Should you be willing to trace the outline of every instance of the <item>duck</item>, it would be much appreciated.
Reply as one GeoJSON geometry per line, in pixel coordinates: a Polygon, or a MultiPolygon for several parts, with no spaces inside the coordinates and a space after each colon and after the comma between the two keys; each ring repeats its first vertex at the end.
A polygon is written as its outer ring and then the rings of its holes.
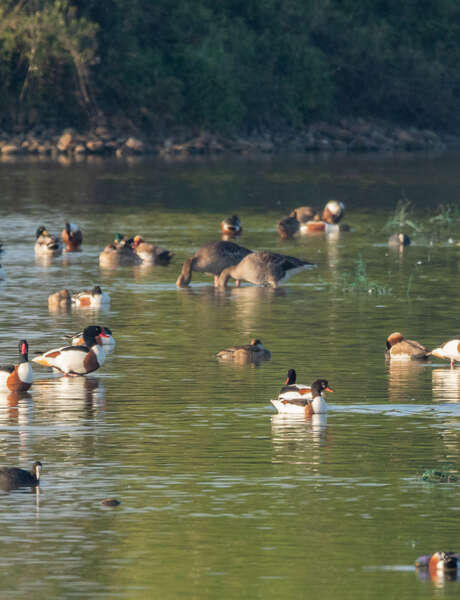
{"type": "Polygon", "coordinates": [[[84,345],[70,346],[65,346],[47,351],[34,358],[33,361],[43,366],[50,367],[62,372],[66,376],[76,376],[85,375],[94,371],[101,367],[104,363],[105,359],[105,354],[101,344],[99,336],[103,333],[103,329],[99,326],[88,326],[83,330],[84,345]]]}
{"type": "Polygon", "coordinates": [[[182,266],[180,274],[176,282],[176,287],[187,287],[191,280],[193,271],[206,273],[214,276],[214,285],[217,285],[217,281],[218,277],[225,268],[238,263],[246,256],[253,252],[231,241],[217,241],[201,246],[192,257],[186,259],[182,266]]]}
{"type": "Polygon", "coordinates": [[[323,414],[328,412],[328,406],[325,399],[322,394],[324,391],[331,392],[335,391],[329,387],[327,379],[317,379],[311,385],[309,389],[307,386],[301,386],[298,397],[293,396],[290,391],[283,393],[283,387],[277,399],[270,400],[279,413],[286,413],[310,416],[313,414],[323,414]]]}
{"type": "Polygon", "coordinates": [[[233,215],[222,220],[221,225],[221,231],[223,239],[228,240],[239,236],[242,232],[242,227],[240,219],[237,215],[233,215]]]}
{"type": "Polygon", "coordinates": [[[317,211],[313,207],[307,206],[302,206],[293,210],[290,214],[279,222],[277,227],[278,233],[282,239],[288,239],[293,237],[300,231],[302,226],[306,223],[313,220],[318,220],[319,216],[317,211]]]}
{"type": "Polygon", "coordinates": [[[307,386],[303,384],[297,384],[296,381],[297,375],[295,370],[291,368],[288,371],[284,386],[281,389],[278,395],[278,399],[281,395],[284,399],[299,398],[311,393],[311,386],[307,386]]]}
{"type": "Polygon", "coordinates": [[[335,200],[330,200],[325,206],[321,214],[321,219],[316,215],[314,219],[304,220],[300,226],[300,233],[315,233],[320,232],[329,233],[333,233],[350,229],[345,225],[338,225],[343,216],[345,207],[343,203],[335,200]]]}
{"type": "Polygon", "coordinates": [[[40,461],[35,461],[30,472],[17,467],[0,467],[0,487],[5,490],[16,489],[20,487],[35,487],[39,485],[40,481],[40,475],[42,464],[40,461]]]}
{"type": "Polygon", "coordinates": [[[142,261],[142,264],[151,265],[158,265],[167,266],[170,262],[174,255],[173,253],[165,249],[151,243],[145,242],[141,235],[134,236],[132,246],[136,253],[142,261]]]}
{"type": "Polygon", "coordinates": [[[111,300],[110,296],[107,292],[103,292],[100,286],[94,286],[91,290],[83,291],[77,293],[72,295],[71,300],[73,304],[77,307],[82,308],[99,308],[103,305],[109,305],[111,300]]]}
{"type": "Polygon", "coordinates": [[[393,248],[403,248],[411,244],[411,240],[410,240],[409,236],[403,233],[398,233],[390,236],[388,240],[388,245],[393,248]]]}
{"type": "Polygon", "coordinates": [[[438,358],[450,360],[450,367],[453,368],[455,362],[460,362],[460,339],[454,339],[444,343],[440,347],[436,348],[427,354],[434,356],[438,358]]]}
{"type": "MultiPolygon", "coordinates": [[[[102,332],[99,337],[101,344],[104,348],[105,353],[107,348],[115,346],[115,340],[112,334],[112,332],[107,326],[102,327],[102,332]]],[[[83,335],[83,331],[73,334],[63,336],[65,340],[69,341],[72,346],[82,345],[86,344],[85,343],[83,335]]]]}
{"type": "Polygon", "coordinates": [[[40,226],[36,231],[36,240],[34,248],[36,254],[43,256],[59,256],[62,252],[62,246],[60,242],[56,236],[49,234],[45,226],[40,226]]]}
{"type": "Polygon", "coordinates": [[[245,345],[229,347],[217,353],[217,358],[221,360],[228,360],[242,363],[251,362],[257,362],[265,360],[270,360],[271,356],[271,352],[264,347],[260,339],[252,339],[249,344],[245,345]]]}
{"type": "Polygon", "coordinates": [[[401,360],[422,360],[428,358],[429,354],[430,354],[425,347],[416,341],[405,339],[402,334],[398,332],[394,332],[388,336],[386,343],[386,350],[385,354],[387,358],[401,360]]]}
{"type": "MultiPolygon", "coordinates": [[[[132,246],[132,242],[130,240],[120,239],[119,240],[115,239],[112,243],[106,246],[99,256],[99,265],[103,268],[115,268],[121,266],[133,266],[142,264],[142,259],[137,254],[132,246]]],[[[121,236],[123,234],[116,234],[121,236]]]]}
{"type": "Polygon", "coordinates": [[[33,372],[31,364],[28,359],[28,342],[25,340],[20,340],[18,345],[19,347],[19,357],[18,364],[0,365],[0,389],[14,391],[27,391],[31,386],[33,382],[33,372]]]}
{"type": "Polygon", "coordinates": [[[66,222],[63,230],[61,236],[63,242],[65,246],[65,252],[76,252],[80,251],[83,238],[82,233],[78,225],[66,222]]]}
{"type": "Polygon", "coordinates": [[[71,303],[71,294],[68,289],[63,289],[48,296],[48,307],[50,311],[66,310],[70,307],[71,303]]]}
{"type": "Polygon", "coordinates": [[[239,287],[241,279],[257,285],[269,285],[275,288],[286,281],[292,276],[302,271],[316,267],[316,265],[307,261],[293,257],[274,253],[266,251],[251,252],[246,256],[237,264],[226,268],[221,272],[217,282],[217,287],[225,288],[229,279],[232,278],[236,280],[236,286],[239,287]]]}
{"type": "Polygon", "coordinates": [[[459,556],[457,553],[450,551],[438,551],[432,554],[424,555],[417,558],[415,562],[415,567],[422,569],[428,569],[433,576],[439,572],[448,571],[456,571],[459,565],[459,556]]]}

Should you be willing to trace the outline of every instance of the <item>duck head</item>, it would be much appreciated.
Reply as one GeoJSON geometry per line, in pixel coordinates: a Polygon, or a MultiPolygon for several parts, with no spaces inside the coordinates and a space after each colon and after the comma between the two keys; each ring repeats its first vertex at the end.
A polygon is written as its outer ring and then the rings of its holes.
{"type": "Polygon", "coordinates": [[[45,226],[40,226],[36,231],[36,239],[43,235],[49,235],[49,234],[45,226]]]}
{"type": "Polygon", "coordinates": [[[296,371],[293,369],[289,369],[287,375],[285,382],[286,385],[292,385],[296,383],[296,371]]]}
{"type": "Polygon", "coordinates": [[[334,200],[330,200],[326,205],[323,210],[322,215],[322,220],[330,224],[335,224],[339,222],[343,216],[344,212],[344,203],[334,200]]]}
{"type": "Polygon", "coordinates": [[[395,332],[391,334],[390,334],[387,339],[386,344],[387,349],[389,349],[396,344],[402,342],[404,339],[403,335],[399,332],[395,332]]]}
{"type": "Polygon", "coordinates": [[[85,345],[89,348],[93,347],[93,346],[101,343],[99,337],[102,333],[104,329],[99,326],[93,326],[95,325],[86,327],[83,331],[83,337],[85,345]]]}
{"type": "Polygon", "coordinates": [[[28,342],[25,340],[20,340],[18,345],[19,349],[20,357],[19,361],[20,363],[24,362],[28,362],[28,342]]]}
{"type": "Polygon", "coordinates": [[[323,379],[319,379],[315,381],[314,381],[311,387],[311,390],[312,398],[314,398],[321,395],[323,391],[331,392],[335,391],[328,387],[328,381],[323,379]]]}

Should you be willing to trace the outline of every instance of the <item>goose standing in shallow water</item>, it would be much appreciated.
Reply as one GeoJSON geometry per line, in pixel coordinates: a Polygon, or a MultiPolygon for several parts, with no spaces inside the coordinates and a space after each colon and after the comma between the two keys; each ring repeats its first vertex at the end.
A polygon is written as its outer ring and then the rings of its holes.
{"type": "Polygon", "coordinates": [[[389,335],[386,342],[386,347],[387,349],[385,353],[386,357],[390,359],[409,360],[422,360],[428,358],[429,353],[424,346],[413,340],[409,340],[404,338],[401,333],[395,332],[389,335]]]}
{"type": "Polygon", "coordinates": [[[229,279],[232,278],[236,280],[237,288],[240,284],[240,280],[244,280],[257,285],[270,285],[275,288],[280,284],[286,281],[292,276],[302,271],[316,267],[315,264],[293,257],[264,251],[251,253],[246,256],[237,264],[226,268],[221,272],[217,282],[218,287],[225,288],[229,279]]]}
{"type": "Polygon", "coordinates": [[[30,472],[20,468],[14,467],[0,467],[0,488],[7,490],[16,489],[20,487],[35,487],[39,485],[40,479],[40,473],[42,465],[38,460],[32,466],[32,468],[30,472]]]}
{"type": "Polygon", "coordinates": [[[80,229],[77,225],[67,222],[66,221],[64,229],[61,234],[62,240],[65,246],[65,252],[76,252],[80,251],[80,247],[83,239],[82,233],[80,229]]]}
{"type": "Polygon", "coordinates": [[[31,364],[28,359],[28,344],[26,340],[19,340],[19,351],[20,357],[17,365],[12,364],[0,366],[0,389],[7,389],[11,391],[25,391],[29,389],[33,382],[33,372],[31,364]]]}
{"type": "Polygon", "coordinates": [[[279,413],[286,413],[310,416],[313,414],[322,414],[328,412],[328,406],[325,399],[322,395],[323,391],[332,392],[334,391],[328,387],[328,381],[323,379],[319,379],[314,381],[309,389],[305,386],[301,388],[299,396],[295,397],[290,393],[283,394],[282,391],[276,400],[272,399],[271,401],[279,413]]]}
{"type": "Polygon", "coordinates": [[[217,353],[217,357],[221,360],[226,360],[234,361],[239,363],[260,362],[264,360],[270,360],[271,354],[269,350],[265,349],[260,339],[252,339],[250,344],[230,347],[217,353]]]}
{"type": "Polygon", "coordinates": [[[197,250],[193,257],[186,259],[182,266],[181,272],[176,282],[176,287],[187,287],[191,280],[193,271],[206,273],[214,276],[214,285],[217,285],[217,278],[225,268],[238,263],[246,256],[253,252],[232,242],[226,241],[219,241],[204,245],[197,250]]]}
{"type": "Polygon", "coordinates": [[[62,347],[48,351],[34,358],[33,361],[43,366],[54,368],[68,376],[72,376],[85,375],[98,369],[105,362],[105,354],[101,344],[99,336],[104,333],[103,327],[95,326],[90,326],[84,329],[83,334],[85,345],[69,346],[62,347]]]}

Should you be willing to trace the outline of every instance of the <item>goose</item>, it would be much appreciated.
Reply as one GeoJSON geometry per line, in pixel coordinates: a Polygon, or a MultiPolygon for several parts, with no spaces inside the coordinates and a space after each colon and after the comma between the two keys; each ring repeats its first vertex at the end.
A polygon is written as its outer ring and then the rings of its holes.
{"type": "Polygon", "coordinates": [[[165,249],[143,240],[142,236],[136,235],[133,240],[132,246],[136,253],[142,261],[142,264],[151,265],[158,265],[167,266],[174,255],[173,253],[165,249]]]}
{"type": "Polygon", "coordinates": [[[28,344],[26,340],[19,340],[19,359],[18,364],[0,365],[0,389],[14,391],[26,391],[31,387],[33,380],[33,372],[31,364],[28,359],[28,344]]]}
{"type": "Polygon", "coordinates": [[[324,379],[318,379],[313,382],[308,390],[307,386],[302,386],[298,397],[294,397],[280,393],[277,399],[270,400],[279,413],[286,413],[310,416],[313,414],[320,414],[328,412],[328,406],[322,394],[323,391],[332,392],[334,391],[328,387],[328,381],[324,379]]]}
{"type": "Polygon", "coordinates": [[[316,267],[315,264],[294,257],[273,253],[266,251],[252,252],[246,256],[238,264],[225,268],[221,273],[217,282],[218,287],[225,288],[229,279],[232,278],[236,280],[237,288],[240,284],[240,280],[244,280],[257,285],[270,285],[275,289],[282,283],[286,281],[292,276],[302,271],[316,267]]]}
{"type": "Polygon", "coordinates": [[[62,372],[67,376],[76,376],[88,374],[96,370],[103,365],[105,358],[105,354],[100,343],[99,337],[103,332],[103,328],[96,326],[89,326],[84,329],[83,334],[85,345],[71,346],[66,346],[50,350],[34,358],[33,361],[43,366],[50,367],[62,372]]]}
{"type": "Polygon", "coordinates": [[[62,252],[62,246],[59,240],[55,236],[50,234],[44,226],[40,226],[36,232],[36,240],[34,248],[36,254],[42,256],[59,256],[62,252]]]}
{"type": "Polygon", "coordinates": [[[187,287],[191,280],[193,271],[207,273],[214,276],[214,285],[216,285],[218,277],[225,268],[238,263],[252,251],[241,246],[233,242],[225,241],[217,241],[205,245],[199,248],[191,258],[187,258],[182,266],[180,274],[176,282],[176,287],[187,287]]]}
{"type": "Polygon", "coordinates": [[[250,362],[257,362],[271,359],[271,352],[264,347],[260,339],[252,339],[249,344],[245,345],[229,347],[217,353],[217,358],[221,360],[239,362],[243,363],[250,362]]]}
{"type": "Polygon", "coordinates": [[[394,332],[387,337],[386,346],[387,349],[385,353],[386,357],[390,359],[405,360],[420,360],[428,357],[429,353],[424,346],[413,340],[405,339],[402,334],[398,332],[394,332]]]}
{"type": "Polygon", "coordinates": [[[5,490],[16,489],[20,487],[35,487],[39,485],[42,465],[40,461],[35,461],[30,472],[20,468],[14,467],[0,467],[0,487],[5,490]]]}
{"type": "Polygon", "coordinates": [[[76,252],[80,251],[80,247],[83,239],[82,233],[80,229],[77,225],[67,222],[66,221],[64,229],[61,234],[62,240],[65,246],[65,252],[76,252]]]}
{"type": "Polygon", "coordinates": [[[439,347],[432,350],[430,354],[438,358],[450,360],[450,367],[453,368],[455,362],[460,362],[460,339],[454,339],[444,343],[439,347]]]}

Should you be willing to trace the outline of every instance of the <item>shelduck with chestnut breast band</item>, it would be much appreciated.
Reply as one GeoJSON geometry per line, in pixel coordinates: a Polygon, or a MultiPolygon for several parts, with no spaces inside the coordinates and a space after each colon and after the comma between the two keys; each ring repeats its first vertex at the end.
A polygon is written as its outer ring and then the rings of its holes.
{"type": "Polygon", "coordinates": [[[323,391],[332,392],[334,391],[328,387],[328,380],[320,379],[314,381],[311,386],[307,386],[295,383],[296,374],[294,370],[290,368],[286,382],[286,386],[282,388],[276,400],[272,399],[271,401],[279,413],[284,413],[310,416],[314,414],[326,413],[328,410],[328,406],[322,394],[323,391]]]}
{"type": "Polygon", "coordinates": [[[84,329],[83,334],[85,345],[66,346],[51,350],[36,357],[32,360],[43,366],[50,367],[62,372],[65,376],[76,376],[85,375],[98,369],[105,362],[105,354],[101,345],[100,336],[103,332],[103,328],[99,326],[90,326],[84,329]]]}
{"type": "Polygon", "coordinates": [[[31,387],[33,380],[33,372],[31,364],[28,360],[28,344],[26,340],[20,340],[19,345],[19,351],[20,357],[17,365],[12,364],[0,366],[0,390],[21,391],[26,391],[31,387]]]}

